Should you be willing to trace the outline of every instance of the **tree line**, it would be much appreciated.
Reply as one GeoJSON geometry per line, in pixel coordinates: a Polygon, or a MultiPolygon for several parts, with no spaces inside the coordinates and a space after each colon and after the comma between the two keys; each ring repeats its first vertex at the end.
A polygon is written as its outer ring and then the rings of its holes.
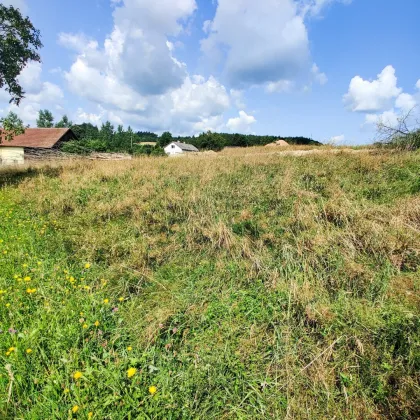
{"type": "MultiPolygon", "coordinates": [[[[89,123],[75,124],[65,115],[55,124],[53,114],[48,110],[40,110],[37,122],[37,127],[44,128],[71,128],[78,139],[67,143],[62,146],[63,151],[72,153],[109,152],[123,152],[132,154],[163,155],[163,148],[174,141],[195,145],[200,150],[211,150],[218,151],[226,147],[245,147],[269,144],[279,139],[279,136],[270,136],[239,134],[206,132],[196,136],[179,136],[175,137],[169,132],[164,132],[160,136],[155,133],[146,131],[135,131],[129,126],[126,130],[121,124],[116,127],[108,120],[99,127],[89,123]]],[[[320,143],[305,137],[281,137],[290,144],[311,145],[319,145],[320,143]]]]}

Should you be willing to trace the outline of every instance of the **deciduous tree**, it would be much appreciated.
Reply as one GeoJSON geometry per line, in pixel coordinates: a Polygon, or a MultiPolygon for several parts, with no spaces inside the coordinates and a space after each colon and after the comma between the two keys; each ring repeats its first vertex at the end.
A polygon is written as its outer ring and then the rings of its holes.
{"type": "Polygon", "coordinates": [[[51,128],[54,126],[53,121],[54,123],[54,118],[52,114],[49,110],[45,109],[39,111],[39,115],[37,121],[37,127],[40,128],[51,128]]]}
{"type": "Polygon", "coordinates": [[[18,77],[28,62],[33,61],[40,62],[40,57],[38,51],[42,46],[39,30],[35,29],[33,25],[28,17],[23,17],[19,9],[0,4],[0,88],[4,88],[11,96],[10,102],[17,104],[18,106],[25,93],[19,82],[18,77]]]}
{"type": "Polygon", "coordinates": [[[23,122],[15,113],[11,112],[5,117],[0,120],[0,144],[3,140],[10,141],[16,136],[24,133],[25,129],[23,122]]]}

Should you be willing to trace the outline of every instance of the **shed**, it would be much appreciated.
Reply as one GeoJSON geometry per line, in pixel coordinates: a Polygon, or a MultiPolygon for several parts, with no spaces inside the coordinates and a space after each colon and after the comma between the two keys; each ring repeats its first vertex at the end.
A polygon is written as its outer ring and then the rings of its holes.
{"type": "Polygon", "coordinates": [[[170,156],[173,155],[177,155],[185,153],[195,152],[199,152],[199,150],[194,146],[193,145],[179,142],[172,142],[164,148],[165,153],[170,156]]]}
{"type": "Polygon", "coordinates": [[[10,141],[4,140],[0,145],[0,164],[20,164],[24,163],[24,157],[36,152],[37,154],[42,153],[48,154],[55,150],[59,149],[60,145],[63,143],[77,138],[71,129],[67,128],[26,128],[25,133],[15,137],[10,141]]]}

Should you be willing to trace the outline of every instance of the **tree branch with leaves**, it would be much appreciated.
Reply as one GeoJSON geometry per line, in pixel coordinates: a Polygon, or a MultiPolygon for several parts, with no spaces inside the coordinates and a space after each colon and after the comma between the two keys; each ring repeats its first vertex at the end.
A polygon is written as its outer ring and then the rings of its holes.
{"type": "Polygon", "coordinates": [[[18,77],[29,61],[33,61],[40,62],[41,60],[38,50],[42,47],[39,30],[35,29],[29,18],[30,17],[23,17],[20,11],[12,6],[8,7],[0,4],[0,88],[4,88],[11,96],[10,102],[18,106],[25,93],[18,80],[18,77]]]}

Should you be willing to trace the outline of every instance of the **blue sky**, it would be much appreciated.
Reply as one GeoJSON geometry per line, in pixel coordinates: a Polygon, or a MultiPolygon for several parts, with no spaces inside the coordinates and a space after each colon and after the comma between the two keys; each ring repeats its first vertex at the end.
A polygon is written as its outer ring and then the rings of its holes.
{"type": "Polygon", "coordinates": [[[416,0],[404,0],[403,4],[391,1],[369,0],[181,0],[7,0],[3,2],[20,8],[41,32],[44,47],[41,51],[42,64],[32,63],[22,72],[21,82],[27,93],[19,108],[9,106],[5,92],[0,92],[1,114],[14,110],[27,123],[34,126],[39,109],[50,108],[57,120],[65,113],[75,122],[85,121],[100,124],[108,120],[115,124],[131,125],[134,129],[192,135],[207,130],[279,135],[283,136],[302,135],[342,144],[367,144],[375,138],[375,122],[382,120],[393,126],[399,116],[420,102],[420,56],[418,52],[420,3],[416,0]]]}

